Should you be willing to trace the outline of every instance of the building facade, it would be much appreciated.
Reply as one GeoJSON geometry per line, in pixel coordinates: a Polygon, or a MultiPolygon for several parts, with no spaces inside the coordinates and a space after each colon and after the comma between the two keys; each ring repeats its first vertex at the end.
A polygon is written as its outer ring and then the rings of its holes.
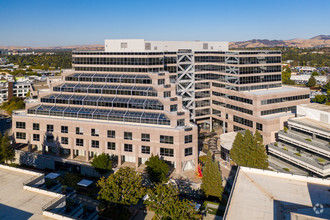
{"type": "Polygon", "coordinates": [[[12,97],[18,97],[25,98],[27,93],[29,92],[30,84],[30,82],[26,81],[22,82],[4,82],[0,83],[0,105],[4,102],[9,100],[12,97]]]}
{"type": "Polygon", "coordinates": [[[145,162],[151,154],[157,154],[172,162],[179,172],[194,168],[197,162],[198,151],[197,146],[197,123],[201,128],[206,125],[210,127],[222,126],[225,132],[245,129],[260,130],[265,142],[269,143],[275,139],[275,134],[287,119],[294,116],[296,105],[309,102],[309,89],[285,87],[281,83],[281,53],[277,51],[228,51],[228,43],[191,41],[177,42],[147,41],[139,40],[105,40],[105,51],[74,51],[72,59],[73,72],[62,73],[63,82],[53,84],[49,93],[39,94],[38,101],[27,105],[25,112],[16,112],[12,121],[25,123],[25,128],[13,127],[16,142],[37,145],[45,151],[54,151],[59,155],[64,153],[73,159],[78,156],[83,156],[88,160],[96,154],[103,152],[118,156],[118,164],[128,161],[138,165],[145,162]],[[40,125],[34,125],[40,130],[33,130],[33,123],[40,125]]]}
{"type": "Polygon", "coordinates": [[[278,142],[270,144],[268,147],[268,151],[271,157],[277,158],[307,172],[311,175],[314,175],[322,177],[330,177],[330,108],[329,106],[313,103],[305,105],[299,105],[297,108],[297,117],[295,118],[289,119],[287,129],[278,132],[278,142]]]}

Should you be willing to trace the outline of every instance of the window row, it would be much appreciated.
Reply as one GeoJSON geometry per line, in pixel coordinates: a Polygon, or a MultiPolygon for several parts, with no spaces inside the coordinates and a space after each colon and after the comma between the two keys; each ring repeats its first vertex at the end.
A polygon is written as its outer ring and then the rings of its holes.
{"type": "MultiPolygon", "coordinates": [[[[159,58],[148,58],[144,57],[140,58],[134,57],[106,57],[73,57],[72,64],[89,64],[110,65],[163,65],[163,61],[164,61],[163,57],[159,58]]],[[[167,61],[171,61],[170,59],[167,61]]],[[[176,64],[176,60],[175,58],[175,62],[176,64]]]]}
{"type": "Polygon", "coordinates": [[[305,99],[309,99],[310,97],[309,93],[304,95],[293,96],[277,98],[264,100],[261,100],[261,105],[264,105],[271,104],[284,102],[298,100],[305,99]]]}
{"type": "Polygon", "coordinates": [[[125,83],[132,84],[152,84],[152,80],[146,75],[137,75],[117,74],[101,74],[81,73],[78,73],[67,76],[65,78],[66,81],[90,82],[99,82],[118,83],[122,83],[127,84],[125,83]]]}
{"type": "Polygon", "coordinates": [[[77,84],[62,84],[61,86],[57,86],[53,87],[53,91],[56,92],[82,93],[87,94],[85,93],[92,94],[108,94],[117,95],[138,96],[151,96],[155,97],[158,95],[156,91],[151,87],[144,87],[128,86],[124,86],[118,85],[120,86],[110,85],[99,85],[77,84]]]}
{"type": "Polygon", "coordinates": [[[53,94],[48,96],[41,98],[41,102],[46,103],[70,104],[76,105],[99,106],[108,107],[125,108],[144,109],[159,110],[163,110],[164,108],[163,104],[157,100],[149,99],[139,99],[125,98],[113,97],[91,96],[83,96],[69,95],[57,94],[53,94]]]}
{"type": "Polygon", "coordinates": [[[253,121],[240,117],[234,115],[233,118],[234,122],[236,122],[247,126],[253,128],[253,121]]]}
{"type": "Polygon", "coordinates": [[[159,113],[134,112],[128,111],[111,110],[97,109],[80,108],[72,107],[49,106],[43,105],[38,105],[28,109],[28,114],[55,116],[75,118],[83,118],[101,120],[116,121],[127,122],[140,123],[151,124],[166,125],[170,125],[170,121],[165,114],[159,113]]]}
{"type": "Polygon", "coordinates": [[[296,106],[289,106],[291,107],[287,107],[274,109],[262,111],[261,110],[261,114],[262,116],[267,115],[275,114],[285,112],[290,112],[295,113],[296,111],[296,106]]]}
{"type": "Polygon", "coordinates": [[[95,71],[104,72],[134,72],[139,73],[137,72],[150,73],[148,72],[156,73],[160,72],[164,70],[163,68],[132,68],[114,67],[75,67],[75,71],[86,71],[97,72],[95,71]]]}

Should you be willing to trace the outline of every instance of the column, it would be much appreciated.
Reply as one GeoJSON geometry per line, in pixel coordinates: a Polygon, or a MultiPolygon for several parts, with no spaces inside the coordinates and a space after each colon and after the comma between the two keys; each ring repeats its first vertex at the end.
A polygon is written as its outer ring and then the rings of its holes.
{"type": "Polygon", "coordinates": [[[73,138],[69,138],[70,152],[70,159],[74,159],[74,139],[73,138]]]}
{"type": "Polygon", "coordinates": [[[84,144],[86,147],[85,148],[85,152],[86,162],[89,162],[89,143],[90,145],[89,140],[84,140],[84,144]]]}
{"type": "Polygon", "coordinates": [[[136,170],[139,166],[138,159],[138,155],[139,147],[141,146],[137,146],[135,145],[136,148],[135,149],[133,144],[133,147],[135,155],[135,164],[136,170]]]}

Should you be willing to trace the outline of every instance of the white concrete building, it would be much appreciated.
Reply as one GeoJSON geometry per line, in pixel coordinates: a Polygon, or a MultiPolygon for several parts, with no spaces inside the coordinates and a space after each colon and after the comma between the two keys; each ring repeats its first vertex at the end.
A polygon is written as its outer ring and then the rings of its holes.
{"type": "Polygon", "coordinates": [[[330,180],[281,173],[277,173],[272,171],[256,169],[244,167],[239,167],[237,172],[235,178],[231,192],[223,218],[225,220],[234,220],[251,219],[255,220],[276,219],[287,220],[291,219],[302,220],[315,220],[330,219],[330,193],[329,188],[330,184],[330,180]]]}

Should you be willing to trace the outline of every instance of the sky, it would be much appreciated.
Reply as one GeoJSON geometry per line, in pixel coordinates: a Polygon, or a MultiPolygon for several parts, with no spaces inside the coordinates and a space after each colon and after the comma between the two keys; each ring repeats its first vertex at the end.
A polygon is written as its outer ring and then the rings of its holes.
{"type": "Polygon", "coordinates": [[[309,38],[319,35],[330,35],[330,0],[225,0],[117,0],[0,0],[0,46],[63,46],[72,45],[103,44],[105,39],[136,39],[157,40],[190,40],[225,41],[241,41],[255,39],[286,40],[296,38],[309,38]]]}

